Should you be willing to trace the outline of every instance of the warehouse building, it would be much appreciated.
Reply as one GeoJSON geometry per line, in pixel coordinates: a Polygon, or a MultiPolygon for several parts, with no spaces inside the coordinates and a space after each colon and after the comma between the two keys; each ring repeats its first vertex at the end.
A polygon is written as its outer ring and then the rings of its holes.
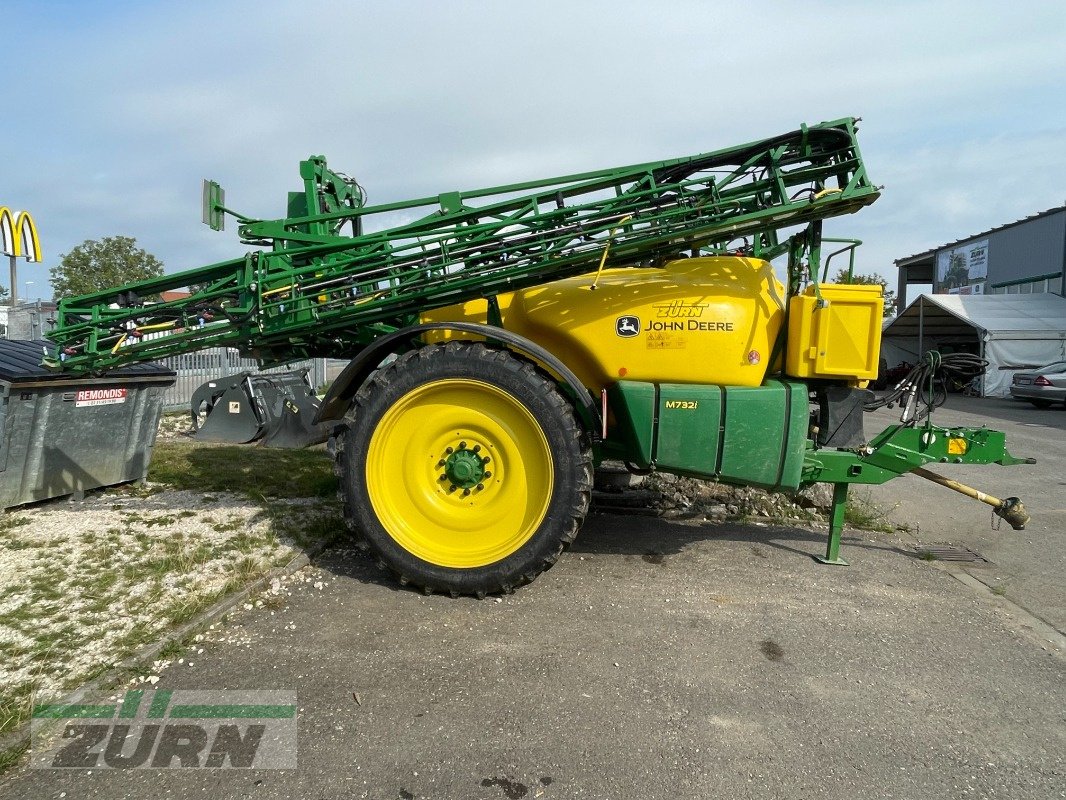
{"type": "Polygon", "coordinates": [[[1066,205],[895,261],[899,269],[898,291],[900,314],[885,325],[881,351],[887,367],[916,363],[926,351],[934,349],[944,353],[965,352],[984,357],[990,365],[970,389],[983,396],[1007,397],[1013,374],[1066,358],[1066,205]],[[922,294],[907,304],[907,286],[916,284],[932,285],[932,294],[922,294]]]}
{"type": "Polygon", "coordinates": [[[907,288],[911,285],[932,285],[932,294],[979,295],[1049,293],[1066,296],[1066,206],[1061,206],[941,246],[925,252],[899,259],[894,262],[899,270],[898,296],[900,309],[907,307],[907,288]]]}

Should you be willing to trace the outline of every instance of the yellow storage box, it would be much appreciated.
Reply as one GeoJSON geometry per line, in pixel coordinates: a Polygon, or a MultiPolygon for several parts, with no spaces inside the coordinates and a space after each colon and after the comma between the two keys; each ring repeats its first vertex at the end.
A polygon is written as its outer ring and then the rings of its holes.
{"type": "Polygon", "coordinates": [[[877,378],[883,314],[882,290],[880,286],[860,285],[820,284],[821,302],[816,295],[813,285],[807,287],[804,293],[791,298],[789,304],[788,338],[786,360],[786,374],[792,377],[867,380],[877,378]]]}

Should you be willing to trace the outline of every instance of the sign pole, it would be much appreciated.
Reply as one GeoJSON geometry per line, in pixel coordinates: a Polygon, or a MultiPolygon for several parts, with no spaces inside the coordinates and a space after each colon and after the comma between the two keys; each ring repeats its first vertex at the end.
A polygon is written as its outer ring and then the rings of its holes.
{"type": "Polygon", "coordinates": [[[16,305],[17,295],[17,257],[14,253],[9,256],[10,262],[10,301],[9,303],[12,308],[16,305]]]}

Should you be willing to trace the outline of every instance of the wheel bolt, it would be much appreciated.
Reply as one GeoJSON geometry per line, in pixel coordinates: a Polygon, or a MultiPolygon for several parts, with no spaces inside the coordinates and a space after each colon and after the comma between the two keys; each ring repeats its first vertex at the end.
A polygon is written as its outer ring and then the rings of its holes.
{"type": "Polygon", "coordinates": [[[446,461],[442,459],[438,461],[436,466],[439,467],[437,468],[443,467],[446,465],[446,461]]]}
{"type": "Polygon", "coordinates": [[[446,449],[446,453],[448,454],[452,454],[454,451],[455,450],[451,447],[447,447],[446,449]]]}
{"type": "Polygon", "coordinates": [[[446,474],[442,474],[439,478],[439,481],[443,482],[444,481],[448,480],[448,476],[446,474]]]}
{"type": "Polygon", "coordinates": [[[463,495],[464,497],[470,495],[470,490],[468,489],[464,489],[463,491],[463,495]]]}
{"type": "Polygon", "coordinates": [[[466,448],[466,442],[462,440],[459,444],[459,450],[465,450],[466,448]]]}
{"type": "Polygon", "coordinates": [[[454,492],[457,488],[457,486],[453,484],[449,486],[448,492],[450,493],[454,492]]]}
{"type": "Polygon", "coordinates": [[[482,458],[482,465],[487,464],[491,461],[490,457],[486,456],[482,458]]]}
{"type": "Polygon", "coordinates": [[[479,491],[484,489],[484,484],[480,483],[478,485],[477,483],[476,489],[479,490],[479,491]]]}
{"type": "Polygon", "coordinates": [[[492,477],[492,473],[489,471],[485,471],[483,476],[487,479],[492,477]]]}
{"type": "Polygon", "coordinates": [[[481,451],[480,445],[475,444],[473,448],[472,447],[472,452],[477,453],[481,451]]]}

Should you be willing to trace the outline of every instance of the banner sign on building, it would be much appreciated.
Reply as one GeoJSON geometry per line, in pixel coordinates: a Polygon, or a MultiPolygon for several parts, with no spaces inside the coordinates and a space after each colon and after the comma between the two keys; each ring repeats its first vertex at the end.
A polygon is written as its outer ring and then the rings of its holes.
{"type": "Polygon", "coordinates": [[[988,266],[988,240],[984,239],[947,250],[940,251],[937,255],[935,293],[970,294],[979,294],[983,292],[988,266]]]}

